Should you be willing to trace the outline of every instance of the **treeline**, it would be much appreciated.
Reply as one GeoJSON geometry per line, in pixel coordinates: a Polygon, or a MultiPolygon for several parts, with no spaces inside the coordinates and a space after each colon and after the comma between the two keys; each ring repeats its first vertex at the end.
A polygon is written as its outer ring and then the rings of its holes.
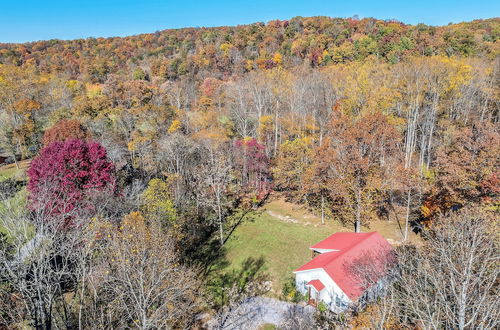
{"type": "Polygon", "coordinates": [[[422,24],[413,26],[396,21],[384,21],[371,18],[360,19],[353,18],[307,17],[296,17],[288,20],[231,27],[205,28],[191,28],[159,31],[155,33],[121,38],[92,38],[67,41],[53,40],[19,44],[0,44],[0,63],[19,66],[32,64],[42,72],[56,72],[65,74],[69,79],[82,79],[97,83],[105,82],[107,75],[127,71],[131,73],[145,64],[150,67],[150,74],[168,79],[176,79],[187,76],[224,78],[228,75],[240,74],[257,69],[269,69],[276,66],[293,67],[304,62],[313,67],[319,67],[364,60],[371,56],[389,63],[398,63],[411,56],[482,56],[494,59],[498,54],[498,41],[500,34],[500,24],[498,18],[435,27],[422,24]]]}

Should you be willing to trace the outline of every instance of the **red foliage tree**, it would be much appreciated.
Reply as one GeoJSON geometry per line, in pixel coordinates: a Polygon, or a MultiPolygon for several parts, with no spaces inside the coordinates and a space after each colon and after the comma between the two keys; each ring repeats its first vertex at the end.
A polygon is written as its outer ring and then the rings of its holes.
{"type": "Polygon", "coordinates": [[[47,146],[53,142],[58,141],[64,142],[64,141],[72,139],[81,139],[83,140],[89,138],[89,134],[86,128],[82,125],[80,121],[76,120],[61,120],[49,129],[45,131],[43,140],[44,146],[47,146]]]}
{"type": "Polygon", "coordinates": [[[76,206],[87,207],[84,202],[89,193],[93,191],[101,191],[105,189],[114,189],[114,165],[108,160],[106,150],[98,143],[75,139],[62,142],[58,141],[54,142],[42,149],[40,155],[33,160],[28,171],[29,180],[28,185],[29,197],[32,209],[43,207],[52,214],[65,214],[72,211],[76,206]]]}

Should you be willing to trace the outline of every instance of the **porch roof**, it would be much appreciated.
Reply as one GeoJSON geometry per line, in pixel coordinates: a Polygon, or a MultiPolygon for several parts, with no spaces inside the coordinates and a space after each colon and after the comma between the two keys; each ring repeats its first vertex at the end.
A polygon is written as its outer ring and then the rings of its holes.
{"type": "Polygon", "coordinates": [[[325,285],[318,279],[317,279],[309,281],[306,285],[309,286],[313,286],[316,291],[319,292],[325,288],[325,285]]]}

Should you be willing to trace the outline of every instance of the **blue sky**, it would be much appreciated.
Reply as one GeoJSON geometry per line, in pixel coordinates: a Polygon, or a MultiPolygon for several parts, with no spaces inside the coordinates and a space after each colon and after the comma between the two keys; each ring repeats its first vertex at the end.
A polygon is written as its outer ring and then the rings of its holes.
{"type": "Polygon", "coordinates": [[[452,22],[468,21],[477,18],[488,18],[500,16],[500,1],[486,0],[423,0],[419,1],[361,0],[284,0],[223,1],[211,0],[199,1],[187,0],[181,1],[159,0],[0,0],[0,42],[21,42],[56,38],[65,39],[106,36],[123,36],[150,32],[170,28],[233,25],[267,21],[275,19],[286,19],[296,16],[310,16],[321,15],[337,17],[350,17],[356,14],[360,17],[374,17],[382,19],[397,19],[406,23],[416,24],[421,22],[432,25],[443,25],[452,22]]]}

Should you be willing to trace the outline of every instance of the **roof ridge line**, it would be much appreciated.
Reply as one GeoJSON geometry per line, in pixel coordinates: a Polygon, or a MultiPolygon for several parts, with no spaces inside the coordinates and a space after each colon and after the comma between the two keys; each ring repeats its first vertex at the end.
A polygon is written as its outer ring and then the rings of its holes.
{"type": "Polygon", "coordinates": [[[370,237],[377,232],[375,230],[374,232],[364,233],[365,234],[369,234],[365,236],[365,237],[351,245],[347,248],[342,251],[339,250],[336,256],[329,261],[328,264],[325,265],[320,268],[326,271],[325,267],[329,265],[329,264],[337,259],[344,254],[349,251],[353,248],[358,245],[369,237],[370,237]]]}

